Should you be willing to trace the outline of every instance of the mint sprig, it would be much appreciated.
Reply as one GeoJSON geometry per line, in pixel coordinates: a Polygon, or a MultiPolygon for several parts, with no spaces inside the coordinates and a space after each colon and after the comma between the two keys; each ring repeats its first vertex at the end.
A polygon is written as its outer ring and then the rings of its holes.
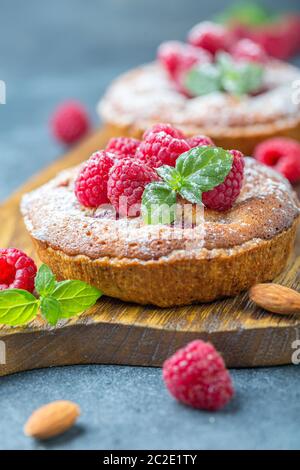
{"type": "Polygon", "coordinates": [[[40,297],[38,298],[32,294],[25,290],[17,289],[8,289],[0,292],[0,324],[12,326],[19,326],[24,325],[32,321],[38,314],[40,309],[43,318],[50,324],[54,326],[60,319],[67,318],[80,314],[95,304],[102,294],[100,290],[82,281],[76,280],[69,280],[60,282],[56,282],[55,277],[51,270],[47,265],[43,264],[40,268],[35,279],[35,287],[40,297]]]}
{"type": "Polygon", "coordinates": [[[145,224],[170,224],[175,220],[176,214],[176,202],[178,194],[191,203],[202,204],[202,193],[212,189],[222,183],[230,171],[232,166],[233,157],[231,153],[221,148],[210,146],[203,146],[194,148],[184,153],[177,159],[175,168],[167,165],[155,169],[164,182],[154,182],[147,185],[142,196],[142,214],[145,224]]]}
{"type": "Polygon", "coordinates": [[[241,61],[235,62],[229,54],[222,52],[217,55],[215,64],[204,64],[193,67],[187,74],[185,78],[185,86],[193,96],[202,96],[217,91],[224,91],[237,96],[245,95],[257,91],[262,85],[264,70],[263,66],[257,63],[241,61]]]}
{"type": "Polygon", "coordinates": [[[232,5],[223,12],[216,17],[217,21],[218,21],[224,24],[234,24],[252,26],[259,26],[264,25],[272,21],[276,16],[267,8],[259,2],[243,1],[244,2],[239,2],[232,5]]]}
{"type": "Polygon", "coordinates": [[[19,289],[8,289],[0,292],[0,324],[5,324],[11,326],[17,326],[26,324],[33,320],[36,316],[38,312],[39,301],[32,294],[27,291],[19,289]]]}

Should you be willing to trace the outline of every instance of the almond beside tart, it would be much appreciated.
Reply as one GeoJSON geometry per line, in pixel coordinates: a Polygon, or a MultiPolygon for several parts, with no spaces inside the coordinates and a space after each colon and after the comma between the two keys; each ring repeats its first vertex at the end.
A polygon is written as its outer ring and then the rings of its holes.
{"type": "Polygon", "coordinates": [[[300,315],[300,294],[296,291],[287,287],[276,284],[270,283],[263,284],[259,284],[255,285],[250,289],[249,294],[250,299],[255,303],[266,310],[274,313],[290,315],[300,315]]]}
{"type": "Polygon", "coordinates": [[[24,433],[28,436],[40,439],[47,439],[60,434],[68,430],[73,425],[80,414],[80,409],[78,405],[70,401],[61,400],[59,401],[55,401],[38,408],[29,418],[24,427],[24,433]]]}

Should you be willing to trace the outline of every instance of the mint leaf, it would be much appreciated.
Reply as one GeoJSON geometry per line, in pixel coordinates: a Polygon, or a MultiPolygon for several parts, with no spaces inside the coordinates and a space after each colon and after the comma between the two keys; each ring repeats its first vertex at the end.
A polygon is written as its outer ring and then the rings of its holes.
{"type": "Polygon", "coordinates": [[[30,293],[24,290],[18,289],[9,289],[0,292],[0,324],[4,324],[12,326],[16,326],[26,324],[33,320],[36,316],[38,312],[39,301],[30,293]]]}
{"type": "Polygon", "coordinates": [[[61,307],[59,301],[52,297],[42,297],[41,300],[40,309],[41,307],[42,316],[53,326],[55,326],[62,315],[61,307]]]}
{"type": "Polygon", "coordinates": [[[185,185],[181,188],[179,192],[182,197],[188,201],[194,204],[202,204],[202,192],[198,184],[193,183],[193,182],[186,181],[185,185]]]}
{"type": "Polygon", "coordinates": [[[147,185],[142,196],[142,213],[143,219],[146,224],[171,224],[175,220],[176,214],[176,192],[169,186],[165,183],[154,182],[147,185]]]}
{"type": "Polygon", "coordinates": [[[208,63],[191,69],[187,74],[185,78],[184,85],[192,95],[197,96],[205,95],[221,89],[221,75],[219,69],[213,64],[208,63]]]}
{"type": "Polygon", "coordinates": [[[187,74],[185,78],[185,85],[189,91],[194,96],[201,96],[216,91],[225,91],[234,95],[242,95],[251,93],[257,91],[261,86],[263,80],[264,68],[260,64],[248,61],[234,61],[228,53],[223,52],[216,55],[216,64],[204,64],[191,69],[187,74]]]}
{"type": "Polygon", "coordinates": [[[87,309],[95,304],[98,299],[102,294],[100,290],[82,281],[76,280],[68,280],[57,283],[55,289],[52,293],[51,297],[53,297],[59,302],[61,309],[61,318],[69,318],[75,315],[79,314],[83,312],[87,309]]]}
{"type": "Polygon", "coordinates": [[[55,287],[55,277],[50,268],[45,264],[43,264],[39,269],[35,279],[35,287],[37,291],[40,295],[44,296],[48,295],[52,293],[55,287]]]}
{"type": "Polygon", "coordinates": [[[167,165],[163,165],[163,166],[156,168],[156,170],[159,176],[167,183],[170,188],[176,190],[180,188],[181,184],[181,176],[177,169],[173,167],[167,165]]]}
{"type": "Polygon", "coordinates": [[[218,53],[217,59],[221,72],[221,78],[222,88],[229,93],[236,95],[242,95],[253,92],[258,90],[262,83],[263,75],[264,71],[263,67],[259,64],[251,62],[234,62],[229,54],[225,53],[218,53]]]}
{"type": "Polygon", "coordinates": [[[196,189],[195,185],[198,186],[199,193],[212,189],[223,182],[230,171],[232,166],[233,156],[227,151],[219,147],[205,146],[194,148],[183,154],[177,159],[176,168],[181,175],[182,179],[182,188],[188,187],[195,194],[196,189]]]}

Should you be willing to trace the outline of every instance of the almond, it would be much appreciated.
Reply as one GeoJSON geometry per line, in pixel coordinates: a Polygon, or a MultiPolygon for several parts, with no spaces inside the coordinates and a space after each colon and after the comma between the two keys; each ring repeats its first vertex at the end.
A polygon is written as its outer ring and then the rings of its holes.
{"type": "Polygon", "coordinates": [[[252,301],[261,307],[268,311],[280,314],[293,315],[300,314],[300,294],[296,291],[292,289],[276,284],[270,283],[264,284],[258,284],[252,287],[249,292],[249,296],[252,301]]]}
{"type": "Polygon", "coordinates": [[[46,439],[60,434],[66,431],[73,425],[80,414],[80,409],[78,405],[70,401],[59,400],[61,401],[55,401],[45,405],[36,410],[29,418],[24,427],[24,433],[29,436],[39,439],[46,439]]]}

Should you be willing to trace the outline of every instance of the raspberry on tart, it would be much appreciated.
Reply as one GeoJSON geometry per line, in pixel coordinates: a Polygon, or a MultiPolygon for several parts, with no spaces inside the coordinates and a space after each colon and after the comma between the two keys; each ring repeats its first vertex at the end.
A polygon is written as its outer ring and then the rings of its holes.
{"type": "Polygon", "coordinates": [[[210,137],[203,135],[197,135],[187,139],[187,142],[191,149],[192,148],[200,146],[215,146],[214,142],[213,141],[210,137]]]}
{"type": "Polygon", "coordinates": [[[194,46],[177,41],[169,41],[163,43],[159,46],[157,54],[158,60],[164,68],[167,71],[171,78],[175,79],[178,77],[178,73],[184,70],[188,70],[194,65],[199,63],[210,62],[212,59],[210,53],[203,49],[194,47],[194,46]]]}
{"type": "Polygon", "coordinates": [[[128,159],[123,159],[116,162],[109,172],[109,176],[107,188],[108,199],[114,207],[116,211],[120,216],[137,217],[140,212],[140,207],[142,195],[147,184],[158,179],[157,173],[144,162],[138,160],[128,159]]]}
{"type": "Polygon", "coordinates": [[[149,135],[150,134],[155,134],[160,132],[164,132],[174,138],[181,139],[185,139],[185,136],[183,132],[177,128],[167,123],[158,123],[147,129],[143,135],[143,140],[145,140],[149,135]]]}
{"type": "Polygon", "coordinates": [[[140,144],[140,140],[129,137],[112,137],[109,141],[105,149],[108,152],[112,153],[117,156],[118,159],[123,158],[134,157],[138,148],[140,144]]]}
{"type": "Polygon", "coordinates": [[[223,359],[211,343],[206,342],[199,340],[195,340],[177,351],[168,359],[163,363],[163,377],[166,387],[174,398],[183,403],[192,407],[206,410],[215,411],[224,407],[232,398],[234,394],[234,390],[231,378],[223,359]]]}
{"type": "Polygon", "coordinates": [[[114,155],[105,151],[98,151],[92,155],[82,168],[75,182],[75,193],[78,200],[84,207],[97,207],[108,202],[109,202],[107,195],[107,184],[109,172],[114,163],[114,155]]]}
{"type": "Polygon", "coordinates": [[[242,153],[236,150],[231,150],[230,152],[233,156],[233,160],[232,167],[229,173],[223,183],[209,191],[202,193],[202,200],[205,206],[210,209],[218,211],[226,211],[230,209],[233,205],[240,193],[242,187],[244,175],[244,157],[242,153]]]}
{"type": "Polygon", "coordinates": [[[235,44],[231,49],[231,53],[234,59],[239,60],[245,60],[264,64],[268,58],[266,53],[263,47],[253,41],[249,39],[242,39],[235,44]]]}
{"type": "Polygon", "coordinates": [[[163,131],[158,132],[149,132],[146,137],[142,142],[136,154],[137,158],[143,161],[152,168],[156,168],[166,164],[166,165],[175,166],[176,160],[179,156],[190,148],[185,139],[172,137],[170,134],[163,131]]]}
{"type": "Polygon", "coordinates": [[[196,25],[192,28],[188,34],[188,42],[194,46],[202,48],[208,51],[214,55],[221,50],[229,50],[231,45],[231,37],[227,29],[220,25],[209,21],[205,21],[196,25]]]}

